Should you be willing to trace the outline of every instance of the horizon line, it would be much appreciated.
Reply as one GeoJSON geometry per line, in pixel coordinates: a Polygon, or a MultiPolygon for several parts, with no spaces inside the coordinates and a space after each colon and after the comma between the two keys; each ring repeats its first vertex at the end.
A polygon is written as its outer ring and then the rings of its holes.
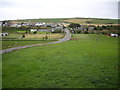
{"type": "Polygon", "coordinates": [[[81,18],[88,19],[86,18],[99,19],[120,19],[118,18],[106,18],[102,17],[104,18],[100,17],[58,17],[52,18],[54,17],[46,18],[48,17],[44,18],[30,18],[24,19],[26,18],[16,19],[6,19],[0,20],[0,21],[4,21],[8,20],[6,21],[19,20],[23,20],[36,19],[57,19],[62,18],[60,19],[64,18],[62,19],[69,18],[81,18]]]}

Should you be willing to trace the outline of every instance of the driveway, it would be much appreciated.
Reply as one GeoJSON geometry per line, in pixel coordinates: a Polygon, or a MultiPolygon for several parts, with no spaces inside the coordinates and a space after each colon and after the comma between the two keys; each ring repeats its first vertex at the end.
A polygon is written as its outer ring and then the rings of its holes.
{"type": "Polygon", "coordinates": [[[24,46],[16,47],[2,50],[0,50],[0,54],[4,53],[9,52],[20,49],[31,47],[45,45],[52,44],[64,42],[70,40],[71,36],[70,31],[66,28],[64,29],[66,33],[65,37],[58,41],[53,42],[49,43],[39,44],[24,46]]]}

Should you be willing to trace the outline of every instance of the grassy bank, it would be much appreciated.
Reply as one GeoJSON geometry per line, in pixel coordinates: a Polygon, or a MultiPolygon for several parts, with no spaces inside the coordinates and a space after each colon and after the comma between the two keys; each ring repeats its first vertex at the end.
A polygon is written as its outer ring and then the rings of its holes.
{"type": "Polygon", "coordinates": [[[74,34],[72,40],[66,42],[50,45],[28,48],[8,53],[3,54],[3,88],[116,88],[118,84],[117,79],[118,81],[118,49],[117,38],[105,36],[104,35],[78,34],[75,35],[74,34]]]}

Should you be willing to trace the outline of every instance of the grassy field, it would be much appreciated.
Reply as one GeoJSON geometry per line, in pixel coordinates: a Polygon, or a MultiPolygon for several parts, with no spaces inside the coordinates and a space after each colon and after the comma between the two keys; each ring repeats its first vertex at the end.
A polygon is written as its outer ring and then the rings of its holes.
{"type": "Polygon", "coordinates": [[[58,40],[41,40],[37,41],[39,40],[33,41],[34,40],[28,41],[24,41],[20,40],[22,41],[2,41],[2,48],[0,49],[6,49],[16,47],[22,46],[29,45],[39,44],[53,42],[58,40]]]}
{"type": "Polygon", "coordinates": [[[64,37],[64,34],[25,34],[25,38],[23,39],[42,39],[47,36],[49,38],[47,39],[54,40],[59,40],[59,39],[64,37]]]}
{"type": "Polygon", "coordinates": [[[75,36],[74,34],[72,40],[66,42],[50,45],[48,45],[36,47],[27,48],[12,52],[3,54],[3,59],[2,63],[3,67],[3,88],[117,88],[118,84],[118,42],[118,38],[101,35],[89,34],[76,34],[75,36]]]}
{"type": "Polygon", "coordinates": [[[5,36],[3,37],[5,40],[2,41],[2,48],[0,48],[1,49],[5,49],[15,47],[27,45],[38,44],[47,43],[59,40],[59,39],[64,37],[64,34],[25,34],[25,38],[21,38],[22,36],[22,34],[10,34],[9,36],[5,36]],[[47,35],[48,39],[46,39],[48,40],[42,38],[44,37],[45,38],[47,35]],[[5,39],[6,37],[7,39],[5,39]]]}
{"type": "Polygon", "coordinates": [[[54,23],[60,23],[64,21],[61,21],[66,19],[64,18],[50,18],[46,19],[40,18],[42,19],[32,19],[20,20],[16,20],[19,22],[30,22],[28,21],[33,22],[41,22],[54,23]]]}
{"type": "Polygon", "coordinates": [[[24,34],[26,36],[23,38],[22,37],[23,34],[10,34],[8,36],[4,36],[1,38],[5,39],[42,39],[46,36],[50,39],[58,39],[63,38],[65,34],[58,34],[60,33],[53,34],[49,34],[41,33],[43,34],[39,33],[41,34],[24,34]]]}
{"type": "Polygon", "coordinates": [[[77,19],[76,18],[72,19],[63,20],[64,22],[77,23],[82,24],[86,24],[86,21],[91,21],[92,23],[90,24],[108,24],[109,23],[118,24],[118,20],[114,19],[89,19],[91,18],[87,19],[77,19]]]}
{"type": "Polygon", "coordinates": [[[44,19],[40,18],[42,19],[30,19],[22,20],[18,20],[16,21],[23,22],[29,22],[27,21],[36,22],[41,22],[54,23],[64,23],[62,22],[69,23],[74,23],[87,24],[84,22],[88,21],[92,21],[91,25],[92,24],[108,24],[109,23],[118,24],[118,20],[116,19],[106,19],[92,18],[54,18],[44,19]]]}

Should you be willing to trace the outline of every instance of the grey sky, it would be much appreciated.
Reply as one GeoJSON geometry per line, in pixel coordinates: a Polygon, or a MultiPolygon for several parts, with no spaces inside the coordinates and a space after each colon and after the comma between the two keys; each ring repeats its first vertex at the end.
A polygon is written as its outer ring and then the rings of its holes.
{"type": "Polygon", "coordinates": [[[5,20],[18,19],[22,19],[39,18],[61,18],[78,17],[84,17],[107,18],[118,18],[118,1],[120,0],[0,0],[0,20],[5,20]]]}

